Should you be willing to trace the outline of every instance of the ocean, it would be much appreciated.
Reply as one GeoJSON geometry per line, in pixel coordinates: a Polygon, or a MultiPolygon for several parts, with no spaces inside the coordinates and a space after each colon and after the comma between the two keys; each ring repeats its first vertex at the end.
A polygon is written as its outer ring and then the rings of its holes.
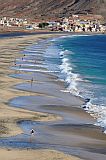
{"type": "Polygon", "coordinates": [[[47,48],[45,54],[45,62],[47,65],[50,72],[55,72],[58,76],[60,80],[65,82],[65,88],[66,88],[63,92],[69,92],[74,95],[82,97],[87,103],[86,103],[82,106],[86,112],[88,112],[92,116],[97,119],[97,123],[95,125],[103,127],[104,132],[106,133],[106,80],[106,70],[105,72],[106,66],[106,35],[72,35],[68,36],[64,36],[59,38],[55,38],[48,41],[51,43],[47,48]]]}

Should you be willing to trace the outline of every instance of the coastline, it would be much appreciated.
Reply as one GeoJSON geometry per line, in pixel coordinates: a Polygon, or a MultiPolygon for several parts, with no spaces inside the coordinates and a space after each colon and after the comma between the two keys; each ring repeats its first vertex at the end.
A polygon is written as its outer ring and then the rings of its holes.
{"type": "Polygon", "coordinates": [[[27,150],[10,149],[6,148],[8,149],[0,149],[0,158],[4,160],[16,160],[14,159],[21,160],[19,159],[26,160],[36,160],[34,159],[41,160],[55,160],[53,159],[58,160],[58,159],[65,160],[80,160],[79,158],[72,156],[64,154],[64,153],[53,150],[49,150],[45,149],[44,151],[44,149],[38,150],[34,150],[28,149],[30,150],[25,149],[27,150]]]}
{"type": "MultiPolygon", "coordinates": [[[[42,35],[34,36],[20,37],[16,38],[16,37],[10,39],[8,38],[4,40],[0,39],[0,44],[1,52],[2,54],[0,57],[1,62],[0,65],[0,73],[1,77],[0,82],[1,80],[0,91],[1,94],[0,99],[0,124],[1,132],[0,134],[1,138],[4,137],[8,137],[15,136],[15,135],[23,133],[23,131],[17,124],[18,121],[24,120],[43,121],[54,121],[59,120],[62,118],[60,116],[56,116],[56,115],[38,112],[30,111],[29,110],[13,108],[8,106],[8,100],[14,97],[16,97],[20,95],[36,95],[35,93],[31,93],[23,91],[18,91],[10,87],[18,83],[22,82],[22,80],[16,78],[14,82],[14,78],[7,76],[15,71],[10,70],[9,68],[14,62],[15,58],[20,56],[18,52],[24,48],[26,46],[34,41],[38,41],[40,39],[44,38],[48,38],[49,36],[42,35]],[[2,55],[6,55],[2,59],[2,55]],[[30,42],[25,42],[28,41],[30,42]],[[7,57],[10,56],[9,58],[7,57]]],[[[0,158],[6,160],[22,159],[24,160],[25,159],[32,160],[36,158],[40,160],[47,159],[60,159],[60,158],[64,160],[78,160],[80,159],[73,156],[63,154],[63,153],[52,150],[40,150],[40,149],[36,151],[34,150],[18,150],[6,147],[4,148],[5,147],[1,148],[0,149],[0,158]]]]}
{"type": "MultiPolygon", "coordinates": [[[[26,91],[18,90],[12,87],[13,86],[19,83],[24,83],[30,81],[26,79],[23,80],[18,78],[16,78],[8,77],[9,74],[13,74],[15,70],[11,70],[7,68],[14,63],[14,58],[23,56],[18,53],[18,52],[22,50],[27,46],[31,44],[35,43],[35,35],[31,36],[28,36],[19,38],[6,39],[4,43],[2,39],[1,41],[1,52],[3,55],[5,51],[5,58],[1,57],[2,62],[0,70],[1,74],[1,90],[0,88],[1,96],[1,111],[2,109],[1,116],[1,122],[5,124],[6,124],[8,122],[7,126],[5,125],[6,130],[8,126],[11,132],[6,136],[14,136],[18,134],[23,133],[22,129],[19,128],[16,123],[17,121],[26,120],[51,121],[61,120],[61,115],[57,116],[54,114],[37,112],[30,111],[22,109],[11,107],[8,106],[8,101],[13,98],[20,96],[39,96],[41,91],[37,90],[40,92],[35,93],[32,91],[26,91]],[[9,60],[8,56],[10,52],[10,54],[11,58],[9,60]],[[6,58],[7,55],[7,60],[6,58]]],[[[97,131],[95,127],[94,126],[94,131],[92,131],[92,126],[89,128],[89,133],[87,133],[84,132],[86,128],[86,126],[84,129],[84,125],[81,126],[82,130],[80,133],[76,132],[75,126],[74,128],[73,126],[70,132],[70,130],[66,131],[66,136],[71,133],[73,139],[73,134],[75,134],[77,138],[81,136],[85,137],[88,143],[87,137],[88,138],[89,136],[94,143],[94,147],[95,147],[95,143],[97,140],[95,142],[95,131],[97,132],[96,139],[99,139],[100,145],[104,147],[105,145],[102,140],[106,139],[97,127],[97,131]],[[91,135],[88,134],[92,133],[91,135]]],[[[87,121],[88,123],[93,124],[94,120],[93,118],[92,118],[86,113],[81,109],[68,108],[63,105],[63,109],[56,106],[55,110],[56,112],[61,110],[62,109],[67,113],[67,112],[71,114],[72,116],[72,120],[76,118],[76,125],[80,119],[82,121],[87,121]]],[[[78,143],[78,139],[77,139],[75,144],[75,139],[72,141],[71,139],[71,146],[76,145],[82,141],[80,139],[78,143]]],[[[49,38],[48,34],[47,36],[43,35],[36,37],[36,40],[39,40],[43,38],[49,38]]],[[[63,129],[59,128],[58,132],[63,131],[61,130],[63,129]]],[[[48,113],[48,109],[46,105],[45,107],[47,111],[48,113]]],[[[53,131],[53,133],[56,127],[57,126],[54,126],[53,131]]],[[[49,108],[50,111],[51,109],[51,113],[52,113],[52,108],[49,108]]],[[[43,94],[48,94],[48,90],[47,93],[44,92],[43,94]]],[[[63,159],[67,159],[63,155],[63,159]]],[[[51,38],[54,35],[50,35],[51,38]]],[[[41,154],[39,153],[35,153],[39,155],[41,154]]],[[[47,153],[46,157],[50,153],[47,153]]],[[[39,75],[38,77],[38,82],[39,80],[39,75]]],[[[46,78],[45,75],[43,79],[46,78]]],[[[55,157],[55,159],[58,158],[59,157],[55,157]]],[[[5,152],[6,154],[6,150],[4,150],[5,152]]],[[[99,145],[98,141],[97,144],[99,145]]],[[[33,152],[32,150],[30,153],[33,152]]],[[[53,155],[49,156],[52,157],[53,155]]],[[[84,145],[85,144],[81,145],[84,146],[84,145]]],[[[13,152],[15,152],[14,149],[13,152]]],[[[72,98],[73,100],[73,95],[72,98]]],[[[32,160],[32,156],[31,159],[32,160]]]]}
{"type": "Polygon", "coordinates": [[[19,29],[13,28],[8,28],[10,29],[6,28],[3,28],[5,29],[1,29],[0,33],[1,37],[3,34],[5,37],[5,34],[7,39],[7,35],[11,36],[11,37],[15,36],[13,37],[18,36],[27,36],[34,35],[38,35],[42,34],[40,35],[44,34],[42,35],[50,34],[61,35],[59,36],[64,35],[102,35],[102,34],[106,35],[106,32],[101,33],[103,32],[70,32],[56,31],[51,31],[46,29],[32,30],[19,29]]]}
{"type": "MultiPolygon", "coordinates": [[[[16,49],[20,41],[22,41],[21,43],[28,40],[29,38],[32,41],[36,39],[37,40],[40,38],[42,38],[42,35],[35,38],[35,36],[25,37],[20,37],[16,38],[16,37],[9,39],[10,38],[5,39],[5,43],[4,40],[0,39],[1,44],[0,45],[1,49],[1,53],[2,55],[0,57],[1,61],[0,66],[1,79],[0,80],[1,81],[0,90],[1,95],[0,100],[1,105],[0,110],[1,108],[0,117],[0,122],[2,123],[2,127],[5,124],[4,130],[2,129],[2,133],[4,132],[4,135],[2,136],[10,136],[22,133],[22,131],[16,124],[17,119],[29,119],[34,120],[38,119],[45,120],[50,120],[48,119],[55,120],[56,118],[56,117],[52,115],[51,116],[46,114],[38,113],[33,113],[33,112],[21,109],[11,108],[8,105],[8,100],[14,97],[25,95],[35,95],[34,93],[30,93],[22,91],[18,92],[17,90],[11,88],[11,86],[21,82],[23,81],[16,78],[14,82],[14,78],[7,76],[15,71],[10,70],[9,67],[13,64],[16,57],[19,56],[20,56],[18,52],[20,50],[18,49],[16,49]],[[6,127],[8,131],[9,130],[10,133],[7,135],[6,133],[5,135],[6,127]],[[14,45],[16,46],[12,46],[12,43],[16,44],[14,45]],[[10,124],[9,125],[7,124],[10,120],[10,124]],[[40,118],[40,116],[42,117],[44,118],[40,118]],[[18,53],[18,55],[16,54],[18,53]],[[14,127],[14,131],[13,129],[14,127]]],[[[25,46],[23,43],[20,47],[20,48],[24,48],[28,43],[25,46]]],[[[59,118],[58,116],[57,119],[59,118]]]]}

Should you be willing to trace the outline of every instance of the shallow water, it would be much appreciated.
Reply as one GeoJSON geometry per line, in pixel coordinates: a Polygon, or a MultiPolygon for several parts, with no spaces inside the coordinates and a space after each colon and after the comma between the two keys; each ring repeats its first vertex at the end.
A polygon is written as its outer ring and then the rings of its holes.
{"type": "Polygon", "coordinates": [[[37,96],[28,96],[18,97],[10,100],[9,104],[14,107],[18,107],[27,109],[35,111],[50,113],[62,116],[63,120],[59,121],[49,122],[44,122],[20,121],[18,124],[24,129],[24,134],[19,135],[14,137],[6,138],[2,138],[0,142],[1,146],[21,148],[48,148],[55,149],[87,159],[99,160],[101,156],[96,153],[103,153],[102,158],[104,160],[106,159],[105,150],[106,150],[104,146],[101,146],[96,149],[95,148],[95,144],[103,143],[104,141],[103,135],[102,138],[98,140],[97,137],[84,136],[84,132],[82,135],[81,129],[82,127],[83,133],[87,128],[91,129],[89,130],[94,129],[92,134],[95,134],[95,129],[99,129],[92,125],[94,122],[87,113],[85,117],[85,112],[79,108],[83,103],[82,99],[75,96],[73,96],[69,93],[65,91],[67,87],[67,83],[64,83],[64,79],[65,75],[61,71],[60,66],[62,63],[62,58],[60,55],[61,49],[58,48],[50,38],[49,40],[40,42],[38,45],[34,45],[30,46],[23,51],[22,54],[23,59],[21,58],[16,60],[16,65],[10,68],[14,70],[14,74],[10,76],[24,79],[29,81],[27,82],[13,86],[15,89],[28,91],[37,93],[37,96]],[[33,127],[36,131],[36,135],[31,144],[30,140],[30,131],[33,127]],[[39,53],[39,50],[43,50],[42,58],[43,60],[38,59],[37,54],[37,50],[39,53]],[[30,54],[25,54],[26,50],[32,51],[28,53],[30,54]],[[25,63],[28,69],[25,71],[25,63]],[[45,67],[48,72],[44,72],[45,67]],[[95,153],[90,152],[95,149],[95,152],[95,153]],[[40,72],[37,71],[40,66],[40,72]],[[30,81],[33,77],[33,82],[30,81]],[[20,69],[19,66],[20,62],[21,64],[20,69]],[[33,67],[34,63],[36,65],[33,67]],[[78,133],[81,132],[81,135],[78,133]],[[44,64],[44,68],[42,67],[44,64]],[[94,144],[94,146],[91,145],[94,144]]]}
{"type": "MultiPolygon", "coordinates": [[[[84,90],[84,91],[89,89],[89,93],[90,91],[93,93],[94,97],[89,97],[92,98],[92,101],[98,104],[106,104],[105,99],[106,101],[106,76],[105,72],[106,64],[106,36],[104,35],[96,35],[94,36],[76,36],[60,39],[56,41],[55,42],[56,45],[63,50],[63,55],[64,53],[62,60],[67,59],[67,63],[69,63],[70,70],[72,67],[72,72],[82,80],[77,86],[80,91],[78,91],[82,93],[83,96],[83,88],[88,86],[88,88],[84,90]],[[101,102],[97,101],[101,99],[101,102]],[[93,100],[93,98],[95,98],[95,100],[93,100]],[[89,86],[90,84],[90,88],[89,86]]],[[[84,93],[87,98],[88,95],[85,91],[84,93]]]]}
{"type": "Polygon", "coordinates": [[[90,102],[87,104],[86,109],[89,112],[94,112],[94,118],[98,113],[97,122],[99,122],[95,125],[99,125],[103,127],[104,127],[104,131],[106,127],[106,71],[105,73],[106,65],[106,35],[90,35],[82,36],[84,35],[80,36],[73,36],[65,37],[57,39],[54,40],[54,47],[56,46],[60,52],[61,60],[62,62],[60,66],[62,77],[63,78],[67,85],[66,90],[71,93],[78,96],[85,98],[83,99],[89,98],[90,102]]]}

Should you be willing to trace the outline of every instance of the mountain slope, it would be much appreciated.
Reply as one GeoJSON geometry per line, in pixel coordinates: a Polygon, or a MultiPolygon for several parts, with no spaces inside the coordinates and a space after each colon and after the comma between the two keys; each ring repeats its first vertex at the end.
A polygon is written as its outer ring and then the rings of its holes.
{"type": "Polygon", "coordinates": [[[11,16],[23,17],[21,16],[28,18],[34,18],[38,17],[42,19],[42,18],[49,17],[47,18],[53,17],[57,17],[68,16],[72,14],[73,13],[87,13],[102,14],[105,18],[106,14],[106,0],[4,0],[0,0],[0,15],[3,16],[11,16]]]}

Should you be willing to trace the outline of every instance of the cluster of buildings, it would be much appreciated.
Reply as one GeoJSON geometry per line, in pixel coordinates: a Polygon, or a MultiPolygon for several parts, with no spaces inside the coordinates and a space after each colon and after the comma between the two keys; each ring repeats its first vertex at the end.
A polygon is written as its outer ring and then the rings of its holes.
{"type": "Polygon", "coordinates": [[[60,21],[55,23],[53,22],[52,26],[52,30],[58,30],[70,32],[105,32],[106,30],[106,25],[102,23],[103,21],[103,17],[99,15],[72,15],[72,16],[68,18],[64,18],[60,21]]]}
{"type": "Polygon", "coordinates": [[[5,27],[15,27],[24,29],[29,30],[48,29],[46,30],[56,31],[73,32],[105,32],[106,30],[106,25],[104,24],[103,23],[103,17],[100,15],[93,15],[87,14],[89,15],[71,15],[73,16],[66,18],[67,17],[56,20],[52,21],[53,20],[36,20],[32,22],[33,21],[28,21],[27,19],[17,18],[10,18],[4,17],[0,19],[0,26],[5,27]]]}
{"type": "Polygon", "coordinates": [[[38,29],[37,25],[39,24],[37,23],[34,22],[34,23],[26,19],[20,18],[15,18],[3,17],[1,18],[0,19],[0,26],[6,28],[4,27],[9,27],[7,28],[11,27],[12,29],[12,27],[24,29],[38,29]]]}
{"type": "Polygon", "coordinates": [[[28,23],[26,19],[15,18],[11,18],[3,17],[4,18],[0,18],[0,26],[7,27],[20,27],[27,24],[28,23]]]}

